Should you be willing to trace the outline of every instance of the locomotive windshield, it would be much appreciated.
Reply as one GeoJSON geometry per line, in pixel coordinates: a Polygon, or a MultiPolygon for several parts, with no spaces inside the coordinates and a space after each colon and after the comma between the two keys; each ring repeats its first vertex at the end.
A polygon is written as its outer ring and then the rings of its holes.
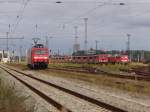
{"type": "Polygon", "coordinates": [[[47,51],[43,50],[36,50],[38,51],[34,51],[36,52],[34,53],[38,55],[47,54],[47,51]]]}

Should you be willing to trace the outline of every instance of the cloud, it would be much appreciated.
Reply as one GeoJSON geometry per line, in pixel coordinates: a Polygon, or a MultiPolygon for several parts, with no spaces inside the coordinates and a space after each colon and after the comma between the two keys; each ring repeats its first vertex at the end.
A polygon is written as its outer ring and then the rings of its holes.
{"type": "MultiPolygon", "coordinates": [[[[131,32],[133,39],[133,44],[138,41],[140,45],[145,50],[149,44],[149,38],[150,34],[148,29],[150,25],[149,19],[150,21],[150,4],[148,0],[98,0],[100,1],[94,0],[64,0],[64,4],[56,4],[54,0],[32,0],[27,6],[24,11],[22,16],[17,26],[17,29],[13,35],[19,35],[25,36],[25,41],[30,45],[32,42],[32,38],[37,36],[41,38],[43,43],[45,40],[45,36],[51,36],[56,37],[52,40],[55,44],[49,47],[56,50],[59,48],[63,48],[63,51],[69,52],[67,50],[72,48],[74,41],[74,26],[78,26],[79,41],[83,47],[84,41],[84,22],[83,18],[88,17],[88,37],[89,47],[95,46],[95,39],[103,41],[102,48],[121,49],[125,49],[126,34],[131,32]],[[113,3],[119,3],[124,1],[126,4],[125,6],[115,5],[110,5],[113,3]],[[38,24],[38,32],[35,31],[35,24],[38,24]],[[106,5],[98,7],[98,6],[104,4],[106,5]],[[63,28],[63,24],[66,26],[63,28]],[[142,43],[139,41],[142,40],[142,43]]],[[[8,24],[14,25],[16,24],[17,16],[23,7],[23,2],[8,2],[0,3],[0,33],[5,34],[8,30],[8,24]]],[[[138,45],[133,45],[133,48],[139,48],[138,45]]],[[[12,30],[14,27],[12,25],[12,30]]]]}

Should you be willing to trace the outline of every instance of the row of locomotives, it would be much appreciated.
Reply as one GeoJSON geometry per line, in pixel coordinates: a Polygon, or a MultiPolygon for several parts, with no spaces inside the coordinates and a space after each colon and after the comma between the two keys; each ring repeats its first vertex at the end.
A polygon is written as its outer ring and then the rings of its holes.
{"type": "Polygon", "coordinates": [[[1,63],[5,63],[10,62],[10,55],[9,51],[5,51],[3,50],[1,51],[0,52],[0,61],[1,63]]]}
{"type": "Polygon", "coordinates": [[[47,47],[46,47],[42,44],[37,44],[32,47],[33,48],[28,49],[27,54],[27,64],[29,68],[34,69],[48,68],[49,60],[49,51],[47,47]]]}
{"type": "Polygon", "coordinates": [[[78,56],[73,56],[72,58],[72,62],[75,63],[89,63],[93,64],[91,63],[96,64],[103,64],[108,63],[108,54],[100,54],[96,55],[92,55],[78,56]]]}
{"type": "Polygon", "coordinates": [[[103,64],[114,63],[112,64],[118,63],[125,64],[129,63],[129,59],[127,55],[116,55],[116,56],[109,54],[96,54],[94,55],[82,55],[78,56],[80,55],[76,56],[54,56],[53,58],[53,62],[60,63],[69,63],[67,62],[71,63],[69,62],[75,63],[79,63],[84,64],[82,63],[93,64],[103,64]]]}
{"type": "Polygon", "coordinates": [[[128,55],[118,55],[116,56],[109,56],[108,59],[109,63],[114,63],[112,64],[118,63],[125,64],[129,63],[129,60],[128,55]]]}
{"type": "Polygon", "coordinates": [[[55,63],[66,63],[71,62],[72,58],[71,56],[67,55],[59,56],[61,55],[57,55],[52,57],[52,62],[55,63]]]}

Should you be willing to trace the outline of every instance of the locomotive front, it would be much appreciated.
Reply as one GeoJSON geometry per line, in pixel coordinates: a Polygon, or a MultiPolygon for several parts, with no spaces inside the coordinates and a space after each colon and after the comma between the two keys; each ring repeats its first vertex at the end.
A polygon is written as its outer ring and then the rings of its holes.
{"type": "Polygon", "coordinates": [[[37,44],[39,45],[33,46],[28,55],[29,55],[30,60],[28,62],[30,68],[47,68],[49,63],[49,55],[48,48],[44,47],[42,44],[37,44]]]}

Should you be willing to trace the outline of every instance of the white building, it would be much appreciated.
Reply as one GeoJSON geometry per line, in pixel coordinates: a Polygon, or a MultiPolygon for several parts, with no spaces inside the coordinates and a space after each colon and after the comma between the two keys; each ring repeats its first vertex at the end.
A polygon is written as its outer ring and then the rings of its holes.
{"type": "Polygon", "coordinates": [[[9,51],[3,51],[5,50],[1,51],[0,52],[0,62],[5,63],[10,62],[10,55],[9,51]]]}

